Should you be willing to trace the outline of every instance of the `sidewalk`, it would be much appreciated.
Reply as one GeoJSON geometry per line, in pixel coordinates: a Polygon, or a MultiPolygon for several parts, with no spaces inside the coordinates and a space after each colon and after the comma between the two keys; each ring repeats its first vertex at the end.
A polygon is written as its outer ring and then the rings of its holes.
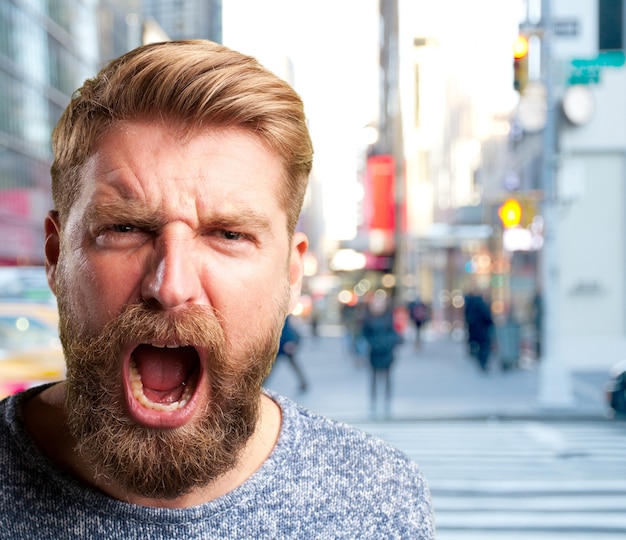
{"type": "Polygon", "coordinates": [[[448,338],[429,336],[418,350],[411,340],[400,346],[392,370],[392,401],[390,411],[372,410],[369,397],[370,371],[366,362],[358,362],[348,351],[341,327],[328,326],[320,328],[320,337],[303,337],[297,358],[309,381],[309,391],[298,394],[297,378],[285,360],[279,358],[266,386],[297,401],[308,408],[333,418],[349,422],[377,419],[412,420],[418,419],[523,418],[593,419],[606,420],[610,415],[604,399],[604,386],[608,379],[608,374],[597,372],[572,373],[574,400],[572,407],[546,408],[538,402],[539,365],[533,362],[522,368],[504,371],[494,364],[487,373],[481,372],[474,361],[466,355],[465,344],[448,338]]]}

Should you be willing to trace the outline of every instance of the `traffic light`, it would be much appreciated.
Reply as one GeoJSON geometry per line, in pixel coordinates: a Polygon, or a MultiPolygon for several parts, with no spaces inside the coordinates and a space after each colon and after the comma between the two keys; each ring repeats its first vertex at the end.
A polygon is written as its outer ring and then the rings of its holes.
{"type": "Polygon", "coordinates": [[[520,93],[523,93],[528,81],[528,63],[529,41],[527,36],[520,34],[514,43],[513,48],[513,54],[514,60],[513,64],[514,68],[514,89],[520,93]]]}
{"type": "Polygon", "coordinates": [[[519,226],[522,218],[522,208],[519,202],[515,199],[508,199],[498,208],[498,214],[505,229],[519,226]]]}

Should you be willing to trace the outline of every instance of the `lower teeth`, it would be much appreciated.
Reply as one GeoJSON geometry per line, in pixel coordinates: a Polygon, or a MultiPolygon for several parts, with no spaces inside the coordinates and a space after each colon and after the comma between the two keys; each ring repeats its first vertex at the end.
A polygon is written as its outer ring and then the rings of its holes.
{"type": "Polygon", "coordinates": [[[162,412],[170,412],[184,407],[188,402],[192,394],[191,388],[188,386],[183,384],[184,390],[180,400],[167,404],[154,402],[147,398],[144,393],[140,374],[135,363],[131,361],[130,366],[130,382],[132,394],[141,405],[146,408],[162,412]]]}

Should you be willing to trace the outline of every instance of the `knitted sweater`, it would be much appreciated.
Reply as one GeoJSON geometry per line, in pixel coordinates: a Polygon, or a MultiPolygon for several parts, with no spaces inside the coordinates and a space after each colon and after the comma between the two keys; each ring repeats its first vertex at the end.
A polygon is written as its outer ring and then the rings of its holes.
{"type": "Polygon", "coordinates": [[[224,496],[201,506],[183,509],[150,508],[121,502],[83,485],[65,474],[39,452],[26,432],[22,421],[21,404],[28,395],[40,390],[34,389],[0,401],[0,538],[35,540],[80,538],[97,539],[135,539],[139,540],[200,539],[434,539],[434,521],[428,488],[416,464],[388,444],[351,427],[322,417],[299,406],[286,398],[271,394],[282,410],[282,428],[277,445],[262,467],[243,484],[224,496]]]}

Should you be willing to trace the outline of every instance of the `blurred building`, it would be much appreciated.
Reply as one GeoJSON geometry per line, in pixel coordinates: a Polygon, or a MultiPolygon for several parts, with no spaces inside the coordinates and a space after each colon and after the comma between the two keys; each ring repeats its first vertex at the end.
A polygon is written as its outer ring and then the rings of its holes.
{"type": "Polygon", "coordinates": [[[553,31],[552,44],[554,73],[553,86],[555,100],[558,159],[554,171],[558,206],[555,215],[556,239],[555,248],[558,259],[558,278],[554,292],[558,320],[553,332],[559,337],[558,353],[571,369],[605,369],[626,357],[626,124],[623,120],[626,116],[626,10],[624,0],[552,0],[553,31]]]}
{"type": "MultiPolygon", "coordinates": [[[[445,47],[449,20],[443,30],[428,22],[428,12],[401,20],[421,20],[423,28],[413,23],[400,53],[404,80],[402,98],[406,169],[406,272],[411,288],[433,303],[435,321],[442,331],[453,330],[461,315],[463,289],[475,283],[491,297],[493,314],[530,324],[533,298],[537,290],[551,297],[546,315],[551,325],[550,340],[558,342],[557,356],[568,369],[605,369],[626,355],[626,180],[626,99],[626,8],[624,0],[550,0],[550,16],[543,20],[541,12],[530,13],[530,1],[513,26],[507,26],[508,38],[494,41],[494,27],[488,27],[492,50],[503,50],[508,57],[496,64],[474,50],[457,48],[451,60],[445,47]],[[508,75],[506,94],[518,83],[517,102],[507,111],[479,119],[475,89],[486,94],[494,88],[481,66],[508,75]],[[519,32],[531,42],[523,79],[514,67],[512,45],[519,32]],[[520,204],[519,222],[506,224],[502,212],[508,199],[520,204]],[[543,265],[548,256],[557,260],[550,273],[559,277],[547,283],[543,265]],[[555,148],[551,150],[544,137],[549,118],[555,133],[555,148]],[[545,223],[545,197],[551,198],[551,223],[545,223]],[[546,166],[553,168],[554,181],[546,186],[546,166]],[[545,65],[540,46],[552,53],[545,65]],[[546,104],[547,83],[554,101],[546,104]]],[[[482,37],[472,30],[477,41],[482,37]]]]}
{"type": "Polygon", "coordinates": [[[470,286],[477,286],[490,294],[495,306],[503,313],[507,308],[509,265],[502,254],[497,207],[505,200],[506,190],[504,179],[517,168],[509,152],[510,115],[516,99],[511,80],[511,46],[517,33],[518,18],[511,3],[483,0],[473,3],[446,1],[434,7],[399,0],[401,12],[401,46],[400,53],[404,147],[406,178],[404,185],[404,200],[406,223],[401,246],[405,263],[402,276],[406,300],[418,295],[432,305],[433,327],[443,333],[463,329],[463,295],[470,286]],[[474,22],[478,13],[483,13],[482,32],[478,31],[474,22]]]}
{"type": "Polygon", "coordinates": [[[43,218],[51,206],[49,170],[52,158],[50,134],[75,89],[98,71],[103,62],[141,44],[140,0],[59,0],[44,2],[21,0],[3,0],[0,4],[0,239],[0,265],[43,264],[43,218]]]}
{"type": "MultiPolygon", "coordinates": [[[[358,163],[358,173],[363,189],[363,198],[359,205],[359,227],[357,237],[343,242],[341,246],[362,255],[360,268],[351,272],[356,292],[362,284],[377,286],[391,282],[397,303],[406,303],[418,295],[433,306],[433,328],[445,334],[463,326],[463,291],[473,283],[492,293],[504,310],[508,282],[501,273],[508,267],[502,258],[496,209],[506,196],[503,180],[509,171],[518,168],[508,153],[510,114],[517,98],[511,83],[511,45],[517,32],[518,16],[508,3],[491,0],[470,3],[452,0],[427,5],[409,0],[388,0],[380,3],[380,104],[378,117],[368,127],[377,131],[378,139],[371,143],[358,163]],[[398,10],[397,32],[391,32],[394,21],[384,8],[398,10]],[[484,32],[477,32],[474,22],[480,12],[484,32]],[[390,50],[392,39],[397,41],[397,50],[390,50]]],[[[356,265],[356,258],[350,258],[345,266],[356,265]]]]}
{"type": "Polygon", "coordinates": [[[143,15],[147,19],[154,19],[170,39],[208,39],[218,43],[222,43],[222,0],[142,0],[143,15]]]}

